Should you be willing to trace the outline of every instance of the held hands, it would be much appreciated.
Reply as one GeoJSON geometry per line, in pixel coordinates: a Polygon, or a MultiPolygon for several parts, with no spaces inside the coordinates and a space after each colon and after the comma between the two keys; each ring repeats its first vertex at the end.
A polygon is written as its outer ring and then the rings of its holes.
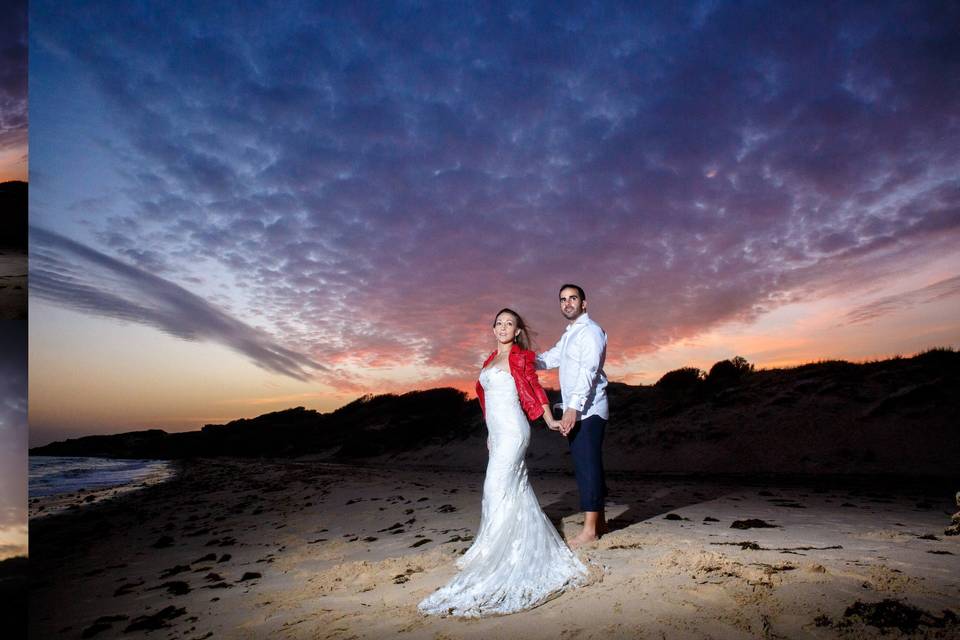
{"type": "Polygon", "coordinates": [[[556,431],[560,431],[560,422],[555,419],[551,410],[550,406],[547,404],[543,404],[543,412],[542,416],[545,423],[548,428],[556,431]]]}
{"type": "MultiPolygon", "coordinates": [[[[543,417],[547,427],[552,430],[559,431],[562,435],[567,436],[574,427],[579,416],[579,412],[572,408],[569,408],[564,411],[560,420],[555,419],[551,411],[548,411],[546,405],[543,417]]],[[[560,408],[563,406],[557,403],[556,407],[560,408]]]]}
{"type": "Polygon", "coordinates": [[[577,420],[579,412],[576,409],[568,408],[564,411],[563,415],[558,423],[561,434],[567,436],[573,429],[577,420]]]}
{"type": "Polygon", "coordinates": [[[561,426],[560,422],[555,419],[551,416],[546,413],[542,416],[548,428],[555,431],[561,431],[561,426]]]}

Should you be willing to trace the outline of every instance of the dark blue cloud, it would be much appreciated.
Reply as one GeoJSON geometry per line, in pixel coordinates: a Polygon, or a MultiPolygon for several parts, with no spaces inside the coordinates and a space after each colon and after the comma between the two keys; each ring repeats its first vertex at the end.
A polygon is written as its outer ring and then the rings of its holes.
{"type": "Polygon", "coordinates": [[[27,97],[27,4],[25,0],[15,0],[4,4],[3,18],[0,22],[0,151],[15,148],[25,148],[28,128],[27,97]]]}
{"type": "Polygon", "coordinates": [[[184,283],[199,276],[184,265],[211,258],[245,284],[251,314],[283,320],[291,340],[322,361],[387,336],[402,359],[427,361],[466,371],[475,359],[476,344],[462,334],[505,303],[527,307],[542,326],[555,325],[554,288],[561,281],[581,281],[591,292],[619,354],[643,351],[731,319],[747,318],[798,296],[814,297],[839,286],[860,286],[891,272],[957,236],[956,194],[960,172],[960,54],[953,26],[960,21],[956,3],[795,4],[769,3],[532,3],[479,9],[451,3],[290,3],[240,10],[214,3],[166,6],[107,3],[69,11],[61,2],[36,2],[31,10],[39,57],[63,59],[96,88],[115,128],[99,133],[121,149],[132,208],[96,219],[92,225],[105,249],[184,283]]]}

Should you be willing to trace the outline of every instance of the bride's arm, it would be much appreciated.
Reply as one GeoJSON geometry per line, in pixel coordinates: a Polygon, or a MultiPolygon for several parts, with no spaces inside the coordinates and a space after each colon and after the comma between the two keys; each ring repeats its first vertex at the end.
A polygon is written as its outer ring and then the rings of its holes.
{"type": "Polygon", "coordinates": [[[539,381],[536,370],[536,355],[531,351],[524,352],[524,366],[522,371],[523,375],[530,387],[537,402],[543,406],[545,411],[549,413],[549,400],[539,381]]]}
{"type": "Polygon", "coordinates": [[[520,370],[524,385],[528,387],[533,397],[533,401],[539,404],[542,409],[542,416],[547,427],[553,430],[559,430],[559,424],[554,420],[548,398],[539,381],[536,370],[536,354],[532,351],[525,351],[522,355],[522,364],[520,370]]]}

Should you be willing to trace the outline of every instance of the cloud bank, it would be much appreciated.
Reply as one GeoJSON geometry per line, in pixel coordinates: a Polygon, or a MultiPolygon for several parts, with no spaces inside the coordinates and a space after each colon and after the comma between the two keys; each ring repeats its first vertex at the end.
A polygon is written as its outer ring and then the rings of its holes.
{"type": "Polygon", "coordinates": [[[3,19],[0,23],[0,152],[12,149],[26,151],[28,123],[27,102],[27,4],[25,0],[15,0],[4,5],[3,19]]]}
{"type": "Polygon", "coordinates": [[[936,301],[946,298],[960,295],[960,276],[942,280],[926,287],[880,298],[868,304],[857,307],[846,314],[846,323],[851,324],[865,323],[898,310],[936,301]]]}
{"type": "MultiPolygon", "coordinates": [[[[89,136],[114,154],[123,191],[78,193],[74,209],[44,212],[51,222],[85,219],[91,248],[46,231],[32,236],[43,264],[30,274],[38,295],[89,311],[149,324],[183,338],[219,340],[283,375],[302,376],[317,362],[366,367],[429,363],[455,377],[472,375],[495,310],[510,305],[528,314],[548,347],[562,327],[554,299],[560,282],[579,281],[611,338],[611,362],[645,353],[731,320],[750,319],[780,305],[882,283],[937,256],[955,256],[960,227],[960,43],[952,26],[960,22],[956,3],[846,3],[830,6],[774,3],[600,3],[561,8],[552,2],[476,8],[450,3],[293,3],[228,12],[216,3],[143,7],[131,2],[64,10],[62,2],[42,1],[30,5],[38,67],[90,86],[110,123],[89,136]],[[222,295],[235,321],[171,281],[222,295]],[[246,322],[265,324],[289,352],[253,334],[246,322]],[[84,205],[91,198],[111,201],[101,210],[84,205]]],[[[57,101],[41,87],[38,101],[57,101]]]]}
{"type": "Polygon", "coordinates": [[[225,345],[243,354],[264,369],[300,380],[309,379],[311,371],[323,368],[308,358],[276,344],[271,337],[233,318],[198,296],[171,282],[125,263],[50,231],[35,227],[30,230],[33,246],[30,263],[30,279],[31,295],[88,313],[148,325],[184,340],[207,340],[225,345]]]}

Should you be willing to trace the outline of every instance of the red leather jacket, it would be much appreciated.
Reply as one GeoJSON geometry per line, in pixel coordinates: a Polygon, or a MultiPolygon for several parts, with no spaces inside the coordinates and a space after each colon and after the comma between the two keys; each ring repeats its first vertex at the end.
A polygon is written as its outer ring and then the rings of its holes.
{"type": "MultiPolygon", "coordinates": [[[[510,371],[514,378],[521,406],[527,416],[531,420],[535,420],[543,414],[543,404],[549,404],[546,394],[539,382],[536,372],[535,361],[535,355],[533,351],[521,349],[518,345],[513,344],[508,359],[510,371]]],[[[476,391],[482,410],[485,414],[484,392],[479,380],[476,384],[476,391]]],[[[494,350],[483,363],[483,367],[487,366],[495,356],[498,351],[494,350]]]]}

